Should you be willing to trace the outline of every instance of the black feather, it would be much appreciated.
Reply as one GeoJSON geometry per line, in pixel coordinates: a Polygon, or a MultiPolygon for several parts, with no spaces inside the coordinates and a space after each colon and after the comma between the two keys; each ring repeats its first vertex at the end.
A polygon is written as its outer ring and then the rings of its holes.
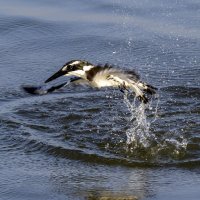
{"type": "Polygon", "coordinates": [[[148,98],[144,95],[140,96],[138,96],[139,101],[143,102],[141,103],[147,104],[148,102],[148,98]]]}

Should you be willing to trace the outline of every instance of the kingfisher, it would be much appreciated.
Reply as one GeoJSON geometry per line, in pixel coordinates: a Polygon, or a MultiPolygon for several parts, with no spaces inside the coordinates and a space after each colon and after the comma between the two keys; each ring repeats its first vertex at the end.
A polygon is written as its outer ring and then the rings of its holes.
{"type": "Polygon", "coordinates": [[[52,81],[62,76],[68,76],[73,77],[68,81],[56,86],[54,86],[48,89],[42,89],[42,87],[29,87],[27,86],[23,87],[26,92],[33,94],[45,94],[51,92],[67,85],[70,83],[85,84],[89,85],[96,88],[102,88],[106,87],[111,88],[118,88],[121,92],[125,93],[127,91],[135,94],[138,99],[145,104],[148,103],[148,96],[156,93],[157,88],[154,87],[140,80],[140,76],[134,71],[120,69],[109,64],[101,65],[94,65],[87,61],[83,60],[71,60],[63,65],[62,68],[55,73],[46,80],[45,83],[52,81]]]}

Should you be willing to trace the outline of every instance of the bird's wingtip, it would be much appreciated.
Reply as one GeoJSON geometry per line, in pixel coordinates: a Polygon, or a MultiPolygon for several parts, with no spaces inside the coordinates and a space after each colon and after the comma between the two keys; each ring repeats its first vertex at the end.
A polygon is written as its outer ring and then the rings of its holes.
{"type": "Polygon", "coordinates": [[[34,95],[39,95],[44,94],[40,91],[42,91],[40,86],[29,86],[28,85],[20,87],[27,93],[34,95]]]}

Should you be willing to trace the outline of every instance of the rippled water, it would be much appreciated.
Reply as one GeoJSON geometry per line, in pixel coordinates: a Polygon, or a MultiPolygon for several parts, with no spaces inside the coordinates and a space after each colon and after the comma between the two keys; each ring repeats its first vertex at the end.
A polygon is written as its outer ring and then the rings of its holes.
{"type": "MultiPolygon", "coordinates": [[[[118,197],[133,196],[142,199],[199,199],[200,193],[200,130],[200,65],[200,21],[200,4],[198,0],[164,1],[137,0],[133,1],[73,1],[69,2],[61,1],[37,1],[29,2],[21,0],[0,1],[0,69],[1,73],[0,86],[0,195],[2,199],[99,199],[104,196],[118,197]],[[20,87],[25,84],[39,85],[62,66],[66,61],[79,58],[88,60],[93,63],[112,63],[127,69],[134,69],[141,75],[142,79],[159,88],[157,97],[153,99],[147,107],[136,102],[133,96],[126,96],[115,90],[97,90],[86,87],[70,86],[52,94],[41,96],[32,96],[24,93],[20,87]]],[[[65,78],[58,80],[62,82],[65,78]]]]}

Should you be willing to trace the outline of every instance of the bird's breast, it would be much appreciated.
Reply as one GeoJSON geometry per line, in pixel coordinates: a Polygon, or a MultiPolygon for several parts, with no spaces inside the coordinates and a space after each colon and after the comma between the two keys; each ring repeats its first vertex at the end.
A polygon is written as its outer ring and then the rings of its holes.
{"type": "Polygon", "coordinates": [[[111,79],[96,77],[92,80],[92,85],[99,88],[104,87],[118,87],[119,85],[119,83],[111,79]]]}

